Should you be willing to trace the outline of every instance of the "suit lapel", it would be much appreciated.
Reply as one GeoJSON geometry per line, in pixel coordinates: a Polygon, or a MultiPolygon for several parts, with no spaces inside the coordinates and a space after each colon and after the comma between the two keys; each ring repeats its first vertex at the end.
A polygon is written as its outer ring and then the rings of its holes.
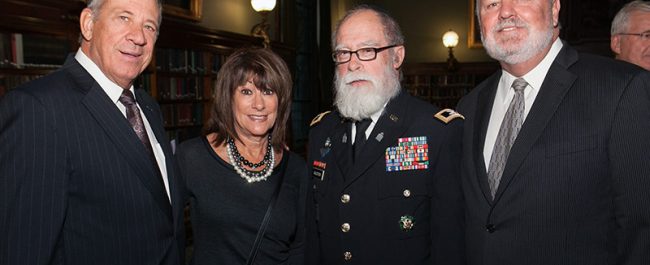
{"type": "Polygon", "coordinates": [[[535,143],[544,130],[548,122],[553,116],[568,91],[576,79],[575,75],[567,70],[570,65],[576,62],[578,57],[577,52],[565,44],[563,48],[550,68],[531,109],[511,149],[499,186],[495,195],[495,202],[499,199],[508,186],[535,143]]]}
{"type": "Polygon", "coordinates": [[[487,170],[483,153],[488,126],[499,80],[501,76],[501,71],[498,71],[496,74],[492,75],[483,88],[479,92],[477,103],[476,113],[474,113],[474,127],[473,154],[474,156],[476,177],[484,197],[488,203],[492,202],[490,190],[488,182],[487,170]]]}
{"type": "Polygon", "coordinates": [[[406,130],[405,121],[409,118],[406,114],[408,109],[407,96],[402,91],[398,96],[389,102],[384,112],[379,119],[367,141],[360,152],[362,154],[349,171],[346,178],[344,188],[352,183],[364,173],[373,164],[379,159],[384,159],[386,147],[396,144],[396,138],[406,130]]]}
{"type": "Polygon", "coordinates": [[[171,220],[172,216],[171,211],[171,207],[164,188],[159,184],[159,180],[155,179],[159,174],[155,174],[154,169],[146,150],[127,121],[103,90],[76,60],[69,58],[66,66],[74,77],[81,90],[85,90],[86,95],[82,102],[96,121],[104,130],[119,151],[136,174],[145,187],[150,191],[153,198],[161,209],[171,220]]]}
{"type": "MultiPolygon", "coordinates": [[[[178,212],[179,208],[184,206],[181,200],[177,200],[180,198],[179,181],[175,174],[175,162],[173,158],[173,153],[167,136],[163,128],[164,128],[162,120],[159,112],[153,110],[157,109],[153,100],[143,89],[138,89],[135,91],[136,97],[144,115],[145,115],[156,138],[162,148],[164,153],[169,189],[169,193],[173,213],[178,212]]],[[[174,224],[178,221],[176,216],[174,216],[174,224]]]]}

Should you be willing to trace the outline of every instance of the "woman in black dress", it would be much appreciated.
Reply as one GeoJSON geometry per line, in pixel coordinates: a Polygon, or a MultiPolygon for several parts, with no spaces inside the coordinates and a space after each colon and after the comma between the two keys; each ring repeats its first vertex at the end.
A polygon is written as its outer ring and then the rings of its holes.
{"type": "Polygon", "coordinates": [[[218,75],[211,110],[211,116],[206,124],[204,136],[188,140],[179,146],[176,156],[187,187],[193,235],[193,247],[192,264],[246,264],[248,260],[275,191],[279,189],[276,201],[269,215],[267,227],[261,238],[254,264],[303,264],[305,201],[307,186],[307,167],[303,159],[285,148],[285,139],[290,108],[292,83],[288,68],[281,58],[268,49],[248,48],[236,52],[226,59],[218,75]]]}

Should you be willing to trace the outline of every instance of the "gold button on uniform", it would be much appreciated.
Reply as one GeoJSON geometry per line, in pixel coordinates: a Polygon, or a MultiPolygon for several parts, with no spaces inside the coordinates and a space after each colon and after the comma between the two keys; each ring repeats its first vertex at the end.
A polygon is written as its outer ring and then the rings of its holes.
{"type": "Polygon", "coordinates": [[[342,233],[343,231],[344,233],[349,231],[350,229],[351,228],[349,223],[343,223],[341,226],[342,233]]]}
{"type": "Polygon", "coordinates": [[[344,257],[345,261],[347,261],[351,260],[352,256],[351,252],[347,251],[345,252],[344,253],[344,257]]]}
{"type": "Polygon", "coordinates": [[[350,200],[350,195],[346,194],[343,194],[341,197],[341,202],[344,203],[344,204],[349,202],[350,200]]]}
{"type": "Polygon", "coordinates": [[[403,192],[403,196],[407,198],[411,196],[411,191],[409,189],[405,189],[403,192]]]}

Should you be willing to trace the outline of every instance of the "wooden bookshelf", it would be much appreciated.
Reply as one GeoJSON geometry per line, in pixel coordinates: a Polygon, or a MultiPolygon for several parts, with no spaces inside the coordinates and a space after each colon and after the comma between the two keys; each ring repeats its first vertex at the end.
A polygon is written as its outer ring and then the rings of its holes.
{"type": "MultiPolygon", "coordinates": [[[[205,28],[188,21],[165,16],[152,62],[134,84],[138,88],[146,89],[160,104],[168,136],[177,143],[200,134],[202,127],[209,115],[210,100],[218,71],[224,59],[236,49],[248,46],[262,47],[262,39],[251,36],[205,28]]],[[[67,55],[78,50],[79,28],[79,15],[86,2],[82,0],[0,0],[0,10],[3,10],[0,19],[0,98],[9,90],[21,84],[52,72],[63,64],[67,55]],[[22,39],[22,53],[15,54],[16,38],[22,39]]],[[[272,42],[270,47],[285,59],[291,70],[295,69],[294,64],[295,52],[293,48],[282,43],[272,42]]]]}
{"type": "Polygon", "coordinates": [[[78,30],[78,15],[84,5],[82,1],[50,1],[46,0],[24,1],[0,0],[0,10],[3,10],[0,19],[0,97],[10,90],[23,83],[33,80],[49,73],[61,66],[69,52],[77,49],[78,45],[76,38],[78,30]]]}
{"type": "Polygon", "coordinates": [[[403,70],[404,77],[403,82],[403,86],[410,94],[443,108],[454,108],[462,96],[466,95],[469,91],[500,68],[497,62],[481,62],[479,63],[461,63],[457,71],[447,71],[447,63],[419,63],[405,64],[403,70]]]}

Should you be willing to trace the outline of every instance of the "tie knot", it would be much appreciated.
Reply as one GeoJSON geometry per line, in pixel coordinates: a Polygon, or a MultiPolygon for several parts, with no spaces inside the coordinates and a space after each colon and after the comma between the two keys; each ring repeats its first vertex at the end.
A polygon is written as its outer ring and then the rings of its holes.
{"type": "Polygon", "coordinates": [[[370,119],[362,119],[361,121],[357,121],[356,120],[355,125],[358,131],[361,130],[365,131],[365,129],[367,129],[371,123],[373,121],[370,119]]]}
{"type": "Polygon", "coordinates": [[[523,91],[528,84],[523,78],[518,78],[513,82],[512,87],[515,91],[515,92],[519,92],[523,91]]]}
{"type": "Polygon", "coordinates": [[[119,99],[120,102],[126,106],[128,106],[135,105],[135,101],[133,93],[129,90],[128,89],[124,89],[119,99]]]}

